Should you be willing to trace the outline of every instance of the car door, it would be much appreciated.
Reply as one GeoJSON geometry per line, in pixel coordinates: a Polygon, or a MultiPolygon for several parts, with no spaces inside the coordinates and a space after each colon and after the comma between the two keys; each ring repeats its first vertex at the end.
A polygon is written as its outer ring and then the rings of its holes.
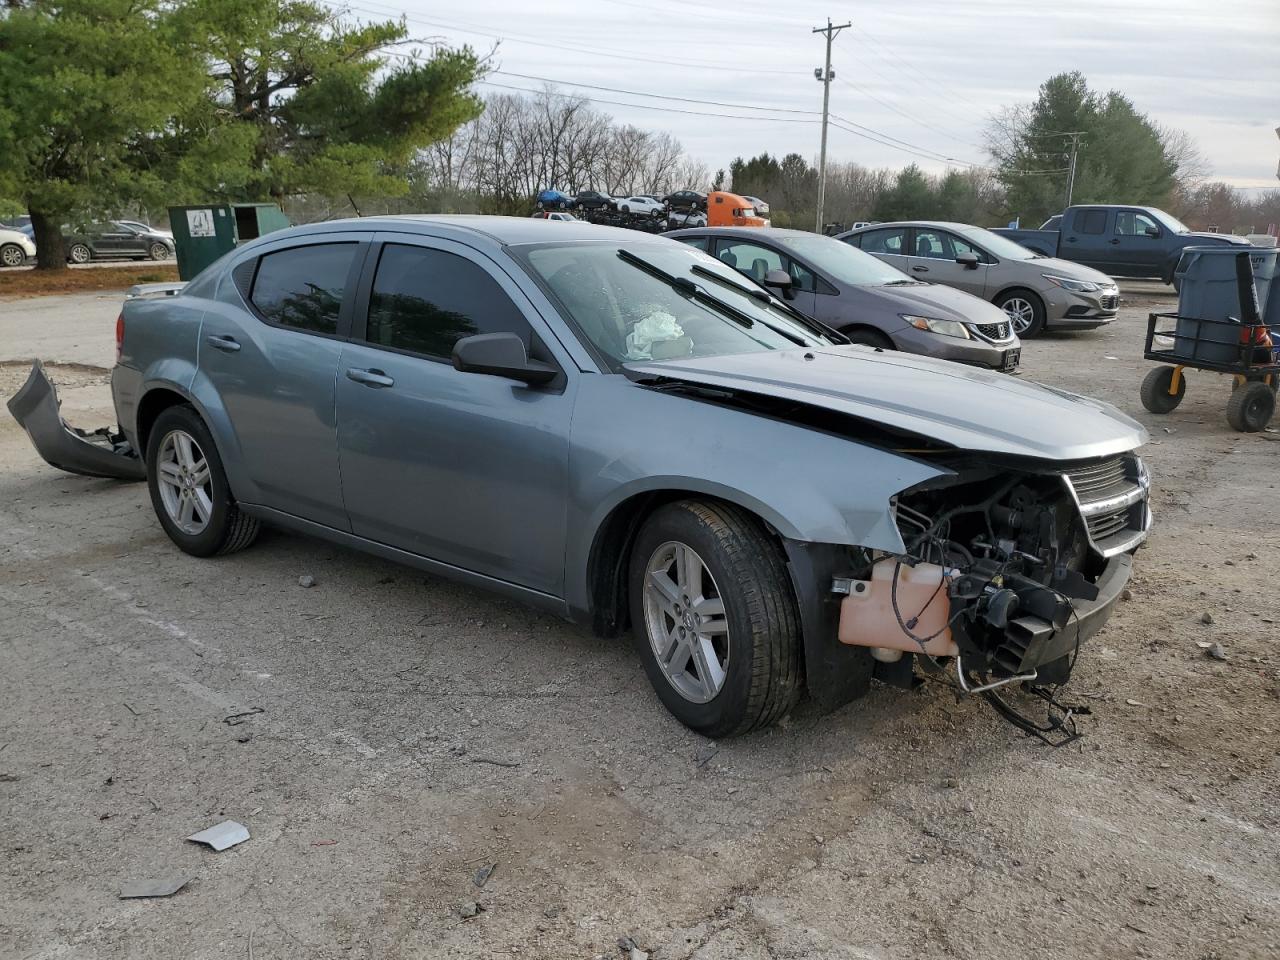
{"type": "Polygon", "coordinates": [[[145,255],[148,251],[148,243],[143,234],[138,228],[118,222],[112,222],[111,227],[111,234],[118,237],[118,255],[128,257],[145,255]]]}
{"type": "Polygon", "coordinates": [[[566,532],[568,449],[574,379],[566,373],[545,386],[532,386],[501,377],[456,371],[450,360],[454,344],[464,336],[511,331],[523,339],[531,356],[570,370],[567,355],[558,354],[544,322],[518,287],[495,263],[466,245],[444,240],[385,233],[371,252],[357,307],[355,334],[343,353],[337,391],[338,435],[344,499],[355,534],[460,568],[556,596],[562,596],[566,532]]]}
{"type": "Polygon", "coordinates": [[[1113,235],[1108,242],[1115,250],[1116,261],[1126,273],[1142,276],[1163,276],[1167,256],[1165,231],[1155,219],[1144,211],[1133,209],[1120,209],[1115,212],[1113,235]]]}
{"type": "Polygon", "coordinates": [[[1058,251],[1060,257],[1100,269],[1104,263],[1108,263],[1108,271],[1114,266],[1115,256],[1114,245],[1108,244],[1108,223],[1112,212],[1104,208],[1081,208],[1069,211],[1064,221],[1068,228],[1060,232],[1058,251]]]}
{"type": "Polygon", "coordinates": [[[908,275],[915,279],[950,286],[981,297],[985,294],[989,257],[949,231],[936,228],[916,227],[913,232],[912,256],[908,257],[908,275]],[[979,262],[976,268],[957,263],[956,258],[959,253],[970,253],[978,256],[979,262]]]}
{"type": "Polygon", "coordinates": [[[851,238],[860,248],[902,272],[909,272],[907,237],[907,227],[890,227],[866,231],[855,235],[851,238]]]}
{"type": "Polygon", "coordinates": [[[758,242],[722,237],[716,241],[716,257],[762,286],[769,271],[781,270],[792,277],[794,298],[789,302],[797,309],[808,316],[817,316],[817,298],[815,278],[811,270],[796,263],[790,256],[768,245],[758,242]]]}
{"type": "Polygon", "coordinates": [[[369,235],[349,233],[277,243],[233,268],[236,287],[243,292],[243,305],[213,300],[202,321],[198,361],[200,374],[209,380],[225,410],[237,449],[234,454],[254,487],[248,496],[240,491],[240,498],[338,529],[349,529],[339,481],[335,392],[338,364],[350,322],[352,296],[369,235]]]}

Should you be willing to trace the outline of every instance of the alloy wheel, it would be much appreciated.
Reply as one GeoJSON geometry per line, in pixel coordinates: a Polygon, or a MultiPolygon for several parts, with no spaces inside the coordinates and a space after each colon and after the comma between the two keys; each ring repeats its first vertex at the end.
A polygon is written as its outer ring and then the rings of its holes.
{"type": "Polygon", "coordinates": [[[173,430],[165,436],[160,445],[156,476],[162,502],[169,519],[186,535],[199,535],[208,525],[213,510],[211,475],[208,461],[196,440],[184,430],[173,430]]]}
{"type": "Polygon", "coordinates": [[[74,244],[70,250],[70,258],[72,262],[79,264],[87,263],[91,257],[91,253],[89,249],[82,244],[74,244]]]}
{"type": "Polygon", "coordinates": [[[1006,300],[1003,305],[1003,309],[1013,323],[1015,332],[1021,335],[1033,324],[1035,316],[1035,310],[1033,304],[1021,297],[1013,297],[1006,300]]]}
{"type": "Polygon", "coordinates": [[[25,260],[25,254],[18,246],[5,246],[0,251],[0,262],[9,267],[21,266],[25,260]]]}
{"type": "Polygon", "coordinates": [[[647,563],[644,584],[643,603],[647,635],[660,670],[681,696],[694,703],[706,703],[713,699],[724,686],[729,664],[729,628],[723,599],[713,577],[698,553],[686,544],[669,540],[657,547],[647,563]]]}

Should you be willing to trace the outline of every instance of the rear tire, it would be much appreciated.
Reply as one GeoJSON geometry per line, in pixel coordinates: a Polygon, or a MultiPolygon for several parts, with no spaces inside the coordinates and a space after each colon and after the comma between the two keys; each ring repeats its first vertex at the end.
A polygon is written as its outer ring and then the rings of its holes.
{"type": "Polygon", "coordinates": [[[736,507],[718,502],[683,500],[661,507],[644,523],[633,546],[629,575],[630,605],[635,643],[655,692],[672,714],[689,728],[709,737],[735,736],[774,723],[790,712],[799,696],[801,680],[801,626],[783,552],[756,518],[736,507]]]}
{"type": "Polygon", "coordinates": [[[1166,365],[1154,368],[1145,376],[1140,389],[1141,402],[1148,411],[1155,414],[1166,414],[1172,412],[1181,402],[1185,395],[1186,385],[1185,375],[1180,377],[1177,393],[1170,393],[1169,389],[1172,382],[1175,367],[1166,365]]]}
{"type": "Polygon", "coordinates": [[[89,262],[92,258],[92,251],[86,244],[80,243],[73,243],[69,249],[67,255],[70,262],[76,264],[84,264],[89,262]]]}
{"type": "Polygon", "coordinates": [[[1232,428],[1240,432],[1259,432],[1265,429],[1274,414],[1276,403],[1276,394],[1269,385],[1261,381],[1250,381],[1232,392],[1226,411],[1227,420],[1232,428]]]}
{"type": "Polygon", "coordinates": [[[1032,291],[1020,288],[1003,292],[993,302],[1008,315],[1014,327],[1014,332],[1023,340],[1032,339],[1042,333],[1046,323],[1046,309],[1040,297],[1032,291]]]}
{"type": "Polygon", "coordinates": [[[896,350],[895,346],[888,336],[878,331],[865,328],[855,328],[855,329],[840,331],[855,344],[860,344],[885,350],[896,350]]]}
{"type": "Polygon", "coordinates": [[[16,244],[6,244],[0,247],[0,266],[9,267],[19,267],[24,265],[26,261],[26,254],[24,250],[16,244]]]}
{"type": "Polygon", "coordinates": [[[150,245],[149,252],[150,259],[154,261],[161,261],[169,259],[171,255],[169,248],[164,243],[156,242],[150,245]]]}
{"type": "Polygon", "coordinates": [[[152,426],[147,445],[146,467],[148,487],[157,517],[168,536],[184,552],[201,557],[232,553],[250,545],[259,533],[259,521],[241,512],[233,497],[212,435],[193,407],[183,404],[164,409],[152,426]]]}

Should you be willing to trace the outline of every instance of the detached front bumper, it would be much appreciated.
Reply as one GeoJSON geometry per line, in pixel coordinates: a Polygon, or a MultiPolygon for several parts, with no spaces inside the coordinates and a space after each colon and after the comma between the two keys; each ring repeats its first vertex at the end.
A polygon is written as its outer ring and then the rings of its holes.
{"type": "Polygon", "coordinates": [[[69,426],[61,419],[56,389],[45,373],[41,363],[36,360],[25,384],[8,402],[8,409],[28,435],[40,456],[51,465],[68,472],[94,477],[135,481],[145,479],[145,467],[136,452],[123,436],[105,427],[90,434],[69,426]]]}

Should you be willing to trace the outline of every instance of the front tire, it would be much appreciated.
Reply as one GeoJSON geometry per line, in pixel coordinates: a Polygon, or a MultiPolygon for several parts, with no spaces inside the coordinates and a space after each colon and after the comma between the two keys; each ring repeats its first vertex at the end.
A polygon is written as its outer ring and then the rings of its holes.
{"type": "Polygon", "coordinates": [[[1040,297],[1032,291],[1024,289],[1014,289],[1000,294],[994,301],[995,305],[1001,308],[1009,317],[1018,336],[1023,340],[1032,339],[1042,333],[1046,323],[1046,309],[1040,297]]]}
{"type": "Polygon", "coordinates": [[[68,260],[74,264],[84,264],[89,262],[92,258],[92,252],[86,244],[82,243],[73,243],[68,251],[68,260]]]}
{"type": "Polygon", "coordinates": [[[16,244],[6,244],[0,247],[0,265],[7,267],[19,267],[24,265],[26,261],[26,254],[24,250],[16,244]]]}
{"type": "Polygon", "coordinates": [[[219,455],[210,432],[194,408],[184,404],[165,409],[153,425],[148,441],[146,463],[148,487],[155,512],[166,533],[181,550],[194,556],[205,557],[234,552],[249,546],[259,533],[259,521],[241,512],[232,496],[219,455]]]}
{"type": "Polygon", "coordinates": [[[1175,370],[1173,366],[1164,365],[1154,368],[1145,376],[1140,389],[1141,402],[1146,409],[1155,414],[1166,414],[1172,412],[1181,402],[1185,395],[1186,385],[1186,376],[1179,377],[1178,390],[1174,393],[1169,392],[1175,370]]]}
{"type": "Polygon", "coordinates": [[[629,580],[632,623],[637,648],[656,693],[671,713],[688,727],[709,737],[735,736],[774,723],[789,712],[799,696],[801,631],[798,611],[782,550],[754,517],[729,504],[686,499],[661,507],[642,526],[632,551],[629,580]]]}

